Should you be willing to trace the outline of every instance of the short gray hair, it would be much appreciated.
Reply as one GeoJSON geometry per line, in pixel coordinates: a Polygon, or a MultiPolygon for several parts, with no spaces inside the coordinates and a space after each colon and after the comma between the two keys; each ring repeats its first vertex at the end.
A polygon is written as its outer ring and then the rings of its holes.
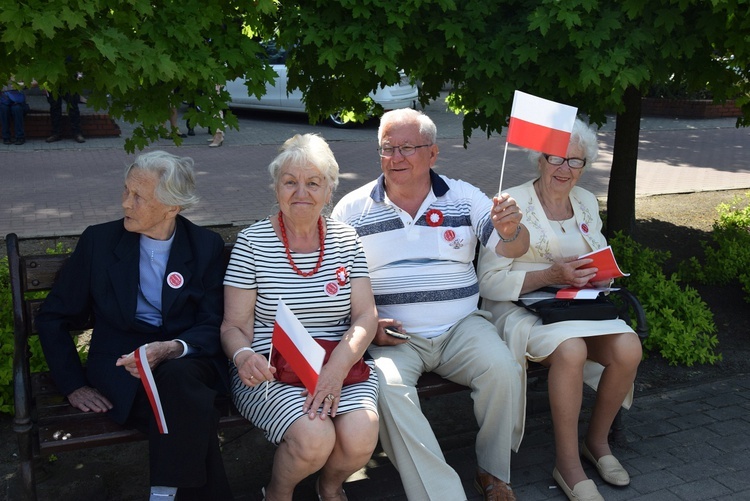
{"type": "Polygon", "coordinates": [[[168,206],[179,206],[181,210],[193,207],[200,200],[195,191],[195,176],[193,159],[189,157],[179,157],[164,151],[158,150],[139,155],[131,165],[125,169],[125,179],[134,169],[155,174],[159,180],[154,194],[160,202],[168,206]]]}
{"type": "Polygon", "coordinates": [[[383,135],[386,126],[392,123],[409,124],[415,123],[419,125],[419,133],[422,138],[432,144],[435,144],[437,140],[437,127],[430,117],[420,111],[408,107],[385,112],[381,118],[378,133],[378,144],[381,144],[383,135]]]}
{"type": "Polygon", "coordinates": [[[337,188],[339,181],[339,167],[334,155],[326,141],[320,136],[316,134],[297,134],[285,141],[279,149],[279,153],[270,164],[268,168],[274,182],[274,186],[278,186],[280,174],[283,167],[289,165],[314,165],[330,183],[332,193],[337,188]]]}
{"type": "MultiPolygon", "coordinates": [[[[598,156],[598,145],[596,132],[589,126],[581,120],[576,117],[571,134],[570,140],[570,144],[574,144],[579,146],[585,151],[586,167],[594,163],[598,156]]],[[[530,151],[528,156],[530,160],[534,165],[538,165],[539,160],[545,152],[534,151],[530,151]]]]}

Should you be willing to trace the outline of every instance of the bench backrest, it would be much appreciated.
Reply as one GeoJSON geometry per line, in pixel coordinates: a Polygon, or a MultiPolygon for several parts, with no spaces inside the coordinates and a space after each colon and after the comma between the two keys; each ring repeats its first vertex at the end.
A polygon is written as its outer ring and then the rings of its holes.
{"type": "MultiPolygon", "coordinates": [[[[41,292],[48,292],[53,286],[61,268],[69,258],[69,254],[53,254],[31,255],[25,256],[20,254],[18,237],[14,234],[9,234],[6,238],[10,275],[12,297],[14,308],[14,317],[17,321],[15,326],[17,335],[22,334],[27,338],[37,333],[34,319],[44,299],[35,297],[30,293],[41,292]],[[17,312],[16,307],[20,308],[17,312]]],[[[228,262],[234,244],[229,243],[225,245],[223,258],[226,266],[228,262]]],[[[88,328],[92,325],[85,325],[81,328],[88,328]]]]}

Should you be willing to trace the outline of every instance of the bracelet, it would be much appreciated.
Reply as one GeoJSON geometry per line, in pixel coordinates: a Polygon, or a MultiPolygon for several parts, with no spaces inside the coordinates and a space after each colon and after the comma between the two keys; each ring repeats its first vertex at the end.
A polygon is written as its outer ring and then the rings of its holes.
{"type": "Polygon", "coordinates": [[[515,241],[518,237],[521,231],[522,225],[519,223],[516,230],[514,234],[511,238],[507,239],[502,236],[499,231],[497,232],[499,237],[501,241],[505,243],[509,243],[515,241]]]}
{"type": "Polygon", "coordinates": [[[254,354],[255,352],[252,348],[248,347],[242,347],[235,351],[235,352],[232,357],[232,362],[236,367],[236,356],[240,353],[244,351],[249,351],[254,354]]]}

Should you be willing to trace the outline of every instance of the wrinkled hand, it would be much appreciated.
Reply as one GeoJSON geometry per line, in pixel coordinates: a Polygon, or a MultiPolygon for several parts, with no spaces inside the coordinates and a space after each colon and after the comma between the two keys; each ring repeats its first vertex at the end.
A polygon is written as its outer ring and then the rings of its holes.
{"type": "Polygon", "coordinates": [[[97,390],[88,386],[84,386],[74,391],[67,396],[68,400],[73,407],[85,412],[91,412],[102,413],[112,409],[113,407],[112,403],[97,390]]]}
{"type": "Polygon", "coordinates": [[[254,387],[267,381],[274,381],[275,367],[270,366],[267,358],[262,355],[248,351],[244,351],[239,353],[235,359],[236,365],[240,379],[244,384],[250,387],[254,387]]]}
{"type": "Polygon", "coordinates": [[[303,412],[308,414],[308,419],[313,419],[317,416],[324,421],[329,413],[331,418],[335,417],[339,403],[344,378],[348,372],[340,374],[333,370],[327,364],[322,367],[314,394],[310,394],[306,389],[301,394],[307,397],[303,406],[303,412]]]}
{"type": "Polygon", "coordinates": [[[555,261],[551,267],[547,269],[548,273],[548,283],[555,285],[567,285],[577,288],[582,288],[588,286],[590,281],[599,269],[594,267],[582,269],[581,267],[591,263],[593,260],[589,258],[580,259],[576,257],[569,257],[561,260],[555,261]]]}
{"type": "MultiPolygon", "coordinates": [[[[149,366],[152,371],[162,362],[167,359],[175,358],[183,353],[184,347],[177,341],[166,341],[162,342],[146,343],[146,356],[149,366]]],[[[140,374],[137,367],[135,359],[135,351],[129,354],[123,355],[116,361],[116,366],[122,366],[133,376],[140,379],[140,374]]]]}
{"type": "Polygon", "coordinates": [[[491,212],[491,219],[494,229],[505,239],[513,238],[522,219],[523,215],[515,200],[506,193],[499,196],[493,197],[493,206],[491,212]]]}
{"type": "Polygon", "coordinates": [[[409,341],[396,338],[385,333],[385,327],[393,327],[402,332],[402,323],[392,319],[379,319],[375,336],[373,339],[372,343],[379,346],[392,346],[402,344],[409,341]]]}

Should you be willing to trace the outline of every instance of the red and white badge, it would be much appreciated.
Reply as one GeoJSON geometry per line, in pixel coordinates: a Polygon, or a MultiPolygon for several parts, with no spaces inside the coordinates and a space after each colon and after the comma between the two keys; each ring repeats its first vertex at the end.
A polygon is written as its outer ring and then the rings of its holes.
{"type": "Polygon", "coordinates": [[[178,272],[170,272],[167,277],[167,283],[170,287],[174,289],[178,289],[184,285],[184,279],[182,275],[178,272]]]}
{"type": "Polygon", "coordinates": [[[347,279],[349,275],[345,267],[342,266],[336,269],[336,277],[337,281],[340,286],[344,286],[346,283],[347,279]]]}
{"type": "Polygon", "coordinates": [[[431,209],[426,212],[425,216],[428,226],[433,227],[437,227],[442,225],[444,218],[443,214],[440,210],[436,209],[431,209]]]}
{"type": "Polygon", "coordinates": [[[332,281],[325,284],[324,291],[327,295],[332,297],[337,295],[340,289],[340,288],[337,282],[332,281]]]}
{"type": "Polygon", "coordinates": [[[455,231],[451,229],[447,229],[443,234],[443,237],[445,241],[450,242],[454,241],[456,237],[455,231]]]}
{"type": "Polygon", "coordinates": [[[581,223],[580,225],[580,229],[583,234],[585,235],[589,233],[589,228],[587,224],[585,223],[581,223]]]}

